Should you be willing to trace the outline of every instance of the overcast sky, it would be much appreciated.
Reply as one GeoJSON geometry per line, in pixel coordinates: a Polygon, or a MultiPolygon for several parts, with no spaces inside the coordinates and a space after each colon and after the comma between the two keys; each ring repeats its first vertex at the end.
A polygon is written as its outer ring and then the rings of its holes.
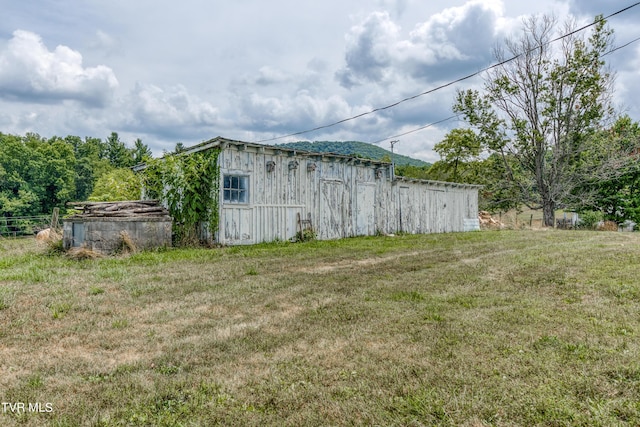
{"type": "MultiPolygon", "coordinates": [[[[636,2],[632,0],[547,0],[527,1],[475,0],[330,0],[307,2],[296,0],[178,0],[82,0],[0,0],[0,132],[22,135],[32,131],[46,137],[73,135],[105,138],[114,130],[129,146],[139,137],[158,155],[181,142],[187,146],[218,136],[254,142],[330,124],[426,91],[492,64],[492,49],[520,28],[523,16],[551,12],[561,21],[570,16],[584,24],[600,13],[607,15],[636,2]]],[[[479,77],[389,109],[325,129],[268,143],[298,140],[352,140],[375,142],[450,117],[455,90],[469,88],[482,83],[479,77]]],[[[640,120],[640,41],[607,57],[617,74],[616,103],[635,120],[640,120]]],[[[431,149],[450,129],[463,125],[455,120],[400,137],[396,151],[431,162],[439,158],[431,149]]],[[[608,21],[616,33],[616,42],[619,46],[640,36],[640,5],[608,21]]],[[[388,140],[378,144],[389,149],[388,140]]]]}

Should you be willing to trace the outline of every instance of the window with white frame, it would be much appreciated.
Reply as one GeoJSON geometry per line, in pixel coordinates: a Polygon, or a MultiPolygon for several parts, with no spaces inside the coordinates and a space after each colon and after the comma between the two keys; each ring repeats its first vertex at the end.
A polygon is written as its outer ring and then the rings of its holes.
{"type": "Polygon", "coordinates": [[[224,175],[223,184],[223,199],[225,203],[249,203],[248,190],[249,177],[240,175],[224,175]]]}

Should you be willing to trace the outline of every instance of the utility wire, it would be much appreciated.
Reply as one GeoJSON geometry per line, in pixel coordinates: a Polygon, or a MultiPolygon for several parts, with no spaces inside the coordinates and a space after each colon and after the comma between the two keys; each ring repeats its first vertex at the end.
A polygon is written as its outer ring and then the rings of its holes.
{"type": "Polygon", "coordinates": [[[323,125],[310,129],[276,137],[254,141],[256,143],[268,142],[312,132],[328,128],[369,115],[382,111],[393,108],[401,104],[440,90],[469,79],[490,70],[504,65],[519,58],[524,55],[545,46],[563,39],[586,29],[610,18],[625,12],[636,6],[640,5],[640,2],[636,2],[605,17],[598,19],[593,22],[568,33],[558,37],[544,44],[535,47],[510,58],[482,69],[473,73],[415,95],[400,100],[394,103],[352,116],[329,124],[323,125]]]}
{"type": "Polygon", "coordinates": [[[616,47],[605,53],[601,56],[605,56],[611,54],[632,44],[638,41],[640,41],[640,37],[638,37],[630,41],[623,45],[616,47]]]}
{"type": "MultiPolygon", "coordinates": [[[[413,133],[418,132],[422,130],[441,123],[446,122],[455,118],[459,118],[459,115],[455,115],[444,119],[407,131],[403,133],[391,136],[372,142],[372,144],[377,144],[383,142],[387,140],[393,139],[413,133]]],[[[606,56],[611,54],[617,51],[627,47],[636,42],[640,41],[640,37],[638,37],[620,46],[618,46],[602,54],[602,56],[606,56]]]]}
{"type": "Polygon", "coordinates": [[[387,140],[405,136],[409,134],[417,132],[425,129],[448,121],[459,117],[459,115],[454,115],[447,118],[434,122],[428,124],[397,135],[387,137],[377,141],[372,142],[371,144],[377,144],[383,142],[387,140]]]}

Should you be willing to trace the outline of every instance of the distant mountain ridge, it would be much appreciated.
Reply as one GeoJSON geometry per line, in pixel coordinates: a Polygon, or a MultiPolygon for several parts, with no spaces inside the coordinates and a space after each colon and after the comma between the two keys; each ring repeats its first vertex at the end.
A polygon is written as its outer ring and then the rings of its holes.
{"type": "MultiPolygon", "coordinates": [[[[289,148],[306,151],[322,153],[332,153],[349,156],[361,157],[376,160],[381,160],[386,156],[392,157],[391,152],[378,146],[364,142],[354,141],[298,141],[298,142],[279,144],[277,145],[289,148]]],[[[407,165],[421,167],[430,165],[429,163],[406,156],[394,153],[392,158],[396,164],[403,166],[407,165]]]]}

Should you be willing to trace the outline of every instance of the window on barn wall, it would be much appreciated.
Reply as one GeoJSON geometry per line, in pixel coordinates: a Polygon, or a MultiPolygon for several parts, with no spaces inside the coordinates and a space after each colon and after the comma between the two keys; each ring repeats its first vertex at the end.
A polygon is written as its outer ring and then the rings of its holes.
{"type": "Polygon", "coordinates": [[[223,181],[223,199],[225,203],[248,203],[248,176],[234,175],[225,175],[223,181]]]}

